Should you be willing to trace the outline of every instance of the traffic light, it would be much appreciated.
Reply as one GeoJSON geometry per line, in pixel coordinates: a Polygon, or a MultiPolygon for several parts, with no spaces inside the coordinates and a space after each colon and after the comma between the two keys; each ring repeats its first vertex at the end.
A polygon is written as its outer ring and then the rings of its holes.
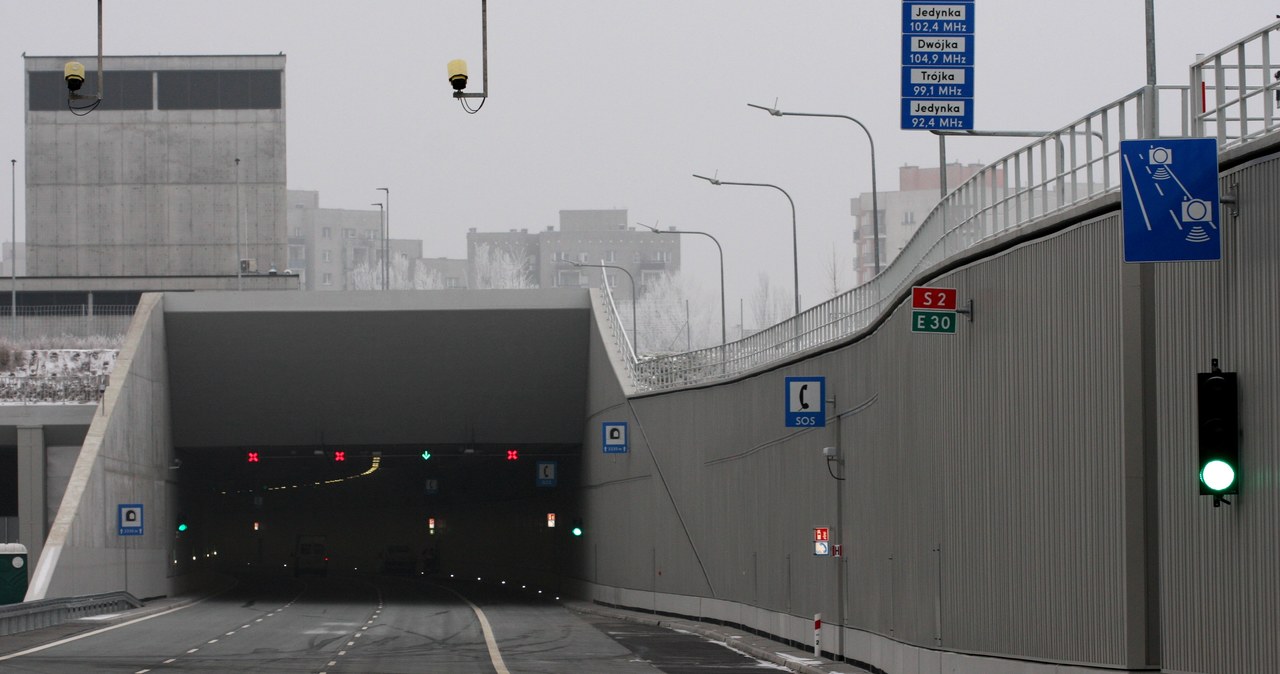
{"type": "Polygon", "coordinates": [[[259,452],[253,451],[247,452],[247,463],[256,463],[260,462],[260,457],[259,452]]]}
{"type": "Polygon", "coordinates": [[[519,454],[518,450],[514,449],[508,449],[507,452],[507,461],[517,461],[519,458],[519,454]]]}
{"type": "Polygon", "coordinates": [[[345,462],[346,458],[346,454],[345,451],[333,451],[333,462],[345,462]]]}
{"type": "Polygon", "coordinates": [[[185,532],[189,529],[187,516],[180,514],[177,519],[176,526],[176,530],[179,532],[185,532]]]}
{"type": "Polygon", "coordinates": [[[1213,359],[1211,373],[1197,373],[1198,466],[1199,494],[1215,496],[1215,507],[1221,500],[1219,496],[1239,493],[1239,416],[1237,374],[1233,372],[1222,372],[1218,367],[1218,359],[1213,359]]]}
{"type": "Polygon", "coordinates": [[[580,537],[584,535],[583,520],[580,518],[575,518],[573,521],[573,525],[571,529],[571,532],[574,537],[580,537]]]}

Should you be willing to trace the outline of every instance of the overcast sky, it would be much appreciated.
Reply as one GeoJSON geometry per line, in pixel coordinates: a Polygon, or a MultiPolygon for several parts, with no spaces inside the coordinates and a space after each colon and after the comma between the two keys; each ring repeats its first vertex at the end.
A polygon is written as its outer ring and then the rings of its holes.
{"type": "MultiPolygon", "coordinates": [[[[392,237],[423,239],[426,256],[464,257],[466,230],[546,229],[563,209],[627,208],[631,222],[709,231],[724,245],[730,305],[748,296],[762,270],[789,296],[791,272],[790,214],[785,199],[774,190],[710,186],[689,174],[719,175],[724,180],[775,183],[793,195],[798,213],[801,287],[806,307],[822,300],[824,266],[834,248],[847,266],[851,249],[850,197],[871,190],[868,144],[861,130],[844,120],[775,118],[745,105],[751,101],[793,111],[853,115],[875,136],[880,190],[896,190],[899,165],[937,166],[939,145],[933,134],[900,130],[900,0],[492,0],[489,4],[489,100],[479,114],[467,115],[451,97],[445,64],[455,57],[469,60],[474,91],[480,88],[481,55],[480,0],[106,0],[105,41],[107,55],[286,53],[288,188],[319,191],[321,207],[367,209],[390,187],[392,237]]],[[[978,129],[1050,129],[1060,127],[1142,86],[1145,80],[1143,0],[977,0],[975,119],[978,129]]],[[[0,156],[18,159],[18,238],[23,240],[24,101],[22,55],[96,54],[96,1],[0,1],[0,156]]],[[[1185,85],[1194,54],[1214,51],[1275,21],[1280,3],[1257,0],[1156,0],[1159,82],[1185,85]]],[[[950,161],[988,163],[1021,145],[1014,141],[964,139],[947,143],[950,161]]],[[[684,268],[715,292],[715,247],[703,237],[686,237],[684,268]]],[[[0,202],[9,211],[8,189],[0,202]]]]}

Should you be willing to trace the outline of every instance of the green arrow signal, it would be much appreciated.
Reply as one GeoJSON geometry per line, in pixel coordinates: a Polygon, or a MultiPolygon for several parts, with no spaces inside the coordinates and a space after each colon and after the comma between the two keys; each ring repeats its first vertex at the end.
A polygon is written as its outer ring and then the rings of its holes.
{"type": "Polygon", "coordinates": [[[424,460],[428,460],[430,459],[432,455],[431,454],[428,450],[424,450],[422,454],[421,453],[421,458],[424,460]]]}

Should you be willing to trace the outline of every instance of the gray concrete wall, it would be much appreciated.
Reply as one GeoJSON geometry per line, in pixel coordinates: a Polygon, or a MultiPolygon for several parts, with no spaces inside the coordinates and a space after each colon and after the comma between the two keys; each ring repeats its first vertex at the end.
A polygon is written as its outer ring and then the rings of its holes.
{"type": "Polygon", "coordinates": [[[17,446],[18,516],[8,523],[7,538],[26,546],[31,560],[37,559],[57,507],[57,501],[51,502],[54,492],[60,497],[70,470],[62,471],[63,457],[70,454],[72,463],[94,414],[97,405],[13,403],[0,405],[0,445],[17,446]]]}
{"type": "Polygon", "coordinates": [[[127,334],[105,395],[76,458],[47,538],[32,575],[27,600],[126,590],[141,598],[170,594],[175,586],[177,572],[171,567],[172,477],[168,468],[174,456],[170,429],[168,366],[160,295],[145,294],[127,334]],[[117,505],[139,503],[144,505],[144,534],[140,536],[117,536],[117,505]]]}
{"type": "Polygon", "coordinates": [[[925,272],[930,285],[959,288],[960,301],[975,300],[976,319],[951,336],[910,333],[910,310],[900,303],[884,323],[834,349],[724,385],[627,399],[601,338],[592,339],[583,482],[588,525],[580,554],[582,589],[597,600],[739,623],[803,642],[811,642],[813,614],[824,616],[823,647],[890,672],[1078,672],[1085,666],[1235,674],[1280,670],[1274,562],[1280,550],[1275,472],[1280,455],[1280,372],[1273,358],[1280,325],[1274,307],[1280,238],[1269,224],[1279,206],[1280,161],[1269,159],[1225,174],[1224,185],[1239,184],[1243,212],[1223,225],[1224,261],[1158,265],[1149,271],[1122,262],[1120,215],[1114,196],[1098,200],[1106,214],[1044,223],[983,247],[976,258],[925,272]],[[1195,469],[1195,372],[1207,371],[1212,357],[1241,376],[1245,479],[1234,505],[1217,509],[1197,491],[1195,469]],[[825,374],[831,404],[825,429],[784,428],[784,377],[825,374]],[[626,420],[631,430],[630,454],[602,454],[599,425],[626,420]],[[844,544],[844,560],[812,555],[812,528],[832,527],[832,542],[844,544]],[[838,445],[846,456],[843,483],[833,479],[820,451],[838,445]],[[1151,325],[1143,327],[1140,282],[1152,286],[1151,325]]]}
{"type": "MultiPolygon", "coordinates": [[[[80,117],[66,110],[26,112],[26,182],[28,268],[31,276],[103,276],[235,274],[237,266],[237,226],[241,227],[239,257],[255,259],[260,270],[286,263],[285,198],[285,108],[274,109],[188,110],[98,110],[80,117]]],[[[214,57],[107,57],[105,69],[118,71],[206,69],[284,69],[284,56],[214,57]]],[[[64,58],[29,57],[27,71],[61,70],[64,58]]]]}

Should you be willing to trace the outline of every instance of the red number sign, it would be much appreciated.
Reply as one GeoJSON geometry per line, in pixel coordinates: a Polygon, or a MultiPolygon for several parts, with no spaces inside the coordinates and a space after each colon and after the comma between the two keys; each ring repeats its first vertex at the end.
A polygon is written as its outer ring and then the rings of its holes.
{"type": "Polygon", "coordinates": [[[912,309],[957,310],[957,290],[953,288],[912,287],[912,309]]]}

